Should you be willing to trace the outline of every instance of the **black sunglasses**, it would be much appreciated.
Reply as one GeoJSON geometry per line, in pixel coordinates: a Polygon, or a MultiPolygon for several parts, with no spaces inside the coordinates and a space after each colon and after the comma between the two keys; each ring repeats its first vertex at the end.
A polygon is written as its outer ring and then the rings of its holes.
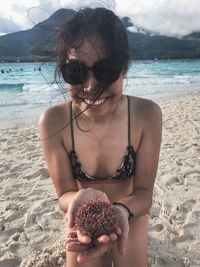
{"type": "Polygon", "coordinates": [[[60,69],[64,80],[68,83],[74,85],[78,85],[83,83],[87,76],[88,71],[92,71],[94,75],[98,82],[101,82],[107,84],[111,84],[117,80],[118,79],[122,69],[121,67],[115,67],[111,64],[109,59],[107,57],[96,62],[93,66],[89,67],[84,64],[83,62],[76,60],[72,60],[60,66],[60,69]]]}

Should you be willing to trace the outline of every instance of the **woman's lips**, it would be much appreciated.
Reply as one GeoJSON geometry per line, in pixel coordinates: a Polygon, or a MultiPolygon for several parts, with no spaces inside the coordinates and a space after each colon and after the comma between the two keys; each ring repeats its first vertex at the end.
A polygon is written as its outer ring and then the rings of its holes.
{"type": "Polygon", "coordinates": [[[110,96],[106,97],[101,97],[101,98],[94,101],[91,99],[86,98],[82,98],[80,97],[79,99],[80,101],[85,103],[89,108],[96,108],[104,104],[109,97],[110,99],[110,96]]]}
{"type": "Polygon", "coordinates": [[[98,99],[95,101],[94,102],[88,99],[84,99],[84,101],[87,105],[98,106],[102,104],[106,101],[106,98],[100,98],[102,99],[98,99]]]}

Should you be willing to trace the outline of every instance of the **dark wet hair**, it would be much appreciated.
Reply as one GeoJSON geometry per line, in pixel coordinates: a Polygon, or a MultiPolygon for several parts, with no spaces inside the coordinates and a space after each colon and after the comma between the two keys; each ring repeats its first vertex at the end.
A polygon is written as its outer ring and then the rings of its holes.
{"type": "MultiPolygon", "coordinates": [[[[58,63],[57,74],[61,77],[59,66],[65,63],[68,58],[68,53],[71,48],[76,48],[80,47],[83,41],[93,35],[97,34],[102,40],[104,44],[106,54],[110,61],[109,63],[113,66],[122,70],[127,71],[130,58],[130,52],[127,34],[125,29],[119,17],[114,14],[114,12],[105,8],[84,8],[77,11],[74,15],[63,27],[58,39],[57,51],[58,59],[58,63]]],[[[109,85],[101,83],[99,86],[99,90],[104,88],[109,85]]]]}

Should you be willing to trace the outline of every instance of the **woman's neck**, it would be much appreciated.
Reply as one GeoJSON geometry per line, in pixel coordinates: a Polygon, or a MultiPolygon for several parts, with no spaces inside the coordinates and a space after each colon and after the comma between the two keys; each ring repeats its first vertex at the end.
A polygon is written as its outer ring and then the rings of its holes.
{"type": "Polygon", "coordinates": [[[80,117],[80,120],[85,121],[92,125],[99,125],[105,124],[111,121],[112,120],[110,119],[115,120],[123,113],[125,100],[126,100],[125,96],[122,95],[119,100],[114,104],[116,105],[111,106],[110,110],[108,113],[101,115],[96,115],[88,114],[87,112],[83,112],[80,117]]]}

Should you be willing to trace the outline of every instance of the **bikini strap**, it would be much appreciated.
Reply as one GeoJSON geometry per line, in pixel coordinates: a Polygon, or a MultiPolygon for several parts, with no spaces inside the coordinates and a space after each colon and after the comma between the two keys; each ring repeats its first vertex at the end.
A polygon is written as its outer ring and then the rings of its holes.
{"type": "Polygon", "coordinates": [[[71,100],[70,107],[70,117],[71,131],[71,135],[72,145],[72,149],[73,151],[75,147],[74,146],[74,138],[73,123],[72,108],[72,102],[71,100]]]}
{"type": "Polygon", "coordinates": [[[131,144],[131,134],[130,119],[130,100],[129,96],[127,96],[128,104],[128,143],[129,147],[131,144]]]}

